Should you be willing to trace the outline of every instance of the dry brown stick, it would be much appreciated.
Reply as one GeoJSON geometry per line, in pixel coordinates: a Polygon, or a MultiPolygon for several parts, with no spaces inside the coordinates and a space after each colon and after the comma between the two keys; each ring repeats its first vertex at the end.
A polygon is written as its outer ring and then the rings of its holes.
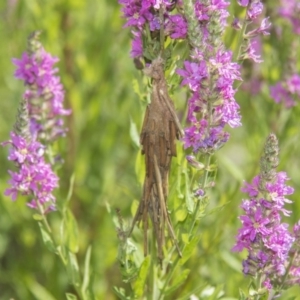
{"type": "Polygon", "coordinates": [[[176,237],[172,226],[171,221],[166,208],[166,205],[163,193],[161,176],[160,174],[159,167],[158,167],[156,155],[154,153],[154,158],[155,170],[156,180],[160,202],[162,214],[164,216],[163,220],[167,220],[167,222],[169,233],[176,248],[180,256],[182,256],[180,249],[178,245],[176,237]]]}
{"type": "Polygon", "coordinates": [[[151,102],[147,107],[143,124],[140,140],[142,147],[142,152],[145,156],[146,173],[142,198],[132,224],[129,234],[130,235],[136,223],[142,221],[144,229],[144,254],[147,255],[148,251],[148,238],[147,234],[148,228],[148,215],[150,216],[156,238],[158,255],[160,263],[163,258],[163,248],[165,241],[165,236],[164,232],[166,226],[173,243],[178,251],[179,255],[181,254],[171,222],[170,218],[167,211],[168,179],[172,156],[176,156],[176,140],[182,136],[182,131],[175,110],[174,105],[168,94],[167,84],[164,76],[163,65],[163,60],[159,57],[153,61],[151,66],[145,72],[153,79],[152,84],[152,89],[151,102]]]}

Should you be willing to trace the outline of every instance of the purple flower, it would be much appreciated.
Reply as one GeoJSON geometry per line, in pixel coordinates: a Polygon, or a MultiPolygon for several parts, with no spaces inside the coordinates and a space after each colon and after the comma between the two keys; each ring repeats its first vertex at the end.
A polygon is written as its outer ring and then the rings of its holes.
{"type": "Polygon", "coordinates": [[[259,1],[251,1],[250,7],[249,8],[247,12],[247,17],[248,15],[249,20],[253,20],[257,18],[262,12],[263,8],[263,4],[259,1]]]}
{"type": "Polygon", "coordinates": [[[221,51],[219,50],[216,55],[217,56],[210,58],[210,62],[218,71],[219,75],[227,79],[236,80],[241,80],[240,71],[240,65],[236,63],[232,62],[232,52],[230,51],[221,51]]]}
{"type": "Polygon", "coordinates": [[[152,5],[149,1],[145,1],[125,0],[119,0],[120,4],[124,5],[123,10],[122,8],[123,15],[126,19],[127,17],[127,21],[124,26],[124,27],[133,26],[138,28],[141,30],[144,24],[153,17],[152,12],[151,14],[150,9],[152,5]]]}
{"type": "Polygon", "coordinates": [[[271,23],[269,21],[269,16],[268,18],[264,18],[261,23],[259,27],[253,30],[246,33],[245,36],[245,37],[250,38],[252,38],[260,34],[266,35],[270,35],[269,30],[271,26],[271,23]]]}
{"type": "Polygon", "coordinates": [[[284,81],[276,83],[275,85],[270,87],[270,94],[276,103],[280,103],[281,102],[288,108],[293,106],[296,104],[295,100],[300,98],[300,77],[298,74],[294,74],[289,77],[284,80],[284,81]]]}
{"type": "Polygon", "coordinates": [[[230,101],[224,101],[224,103],[222,107],[221,108],[221,112],[222,120],[223,122],[228,124],[230,127],[234,128],[238,127],[242,125],[240,119],[241,121],[241,117],[239,114],[239,106],[235,100],[233,99],[230,101]]]}
{"type": "Polygon", "coordinates": [[[134,37],[132,41],[132,45],[131,56],[133,58],[138,57],[142,57],[143,55],[143,46],[142,41],[141,32],[132,31],[133,37],[134,37]]]}
{"type": "Polygon", "coordinates": [[[213,13],[213,12],[218,11],[219,15],[219,22],[223,28],[226,24],[226,20],[229,15],[228,11],[226,9],[230,3],[223,0],[213,0],[207,5],[202,3],[198,0],[197,0],[194,7],[195,13],[198,20],[203,23],[208,23],[210,20],[213,13]]]}
{"type": "Polygon", "coordinates": [[[245,50],[242,56],[242,59],[252,59],[254,62],[259,63],[260,63],[264,61],[259,58],[261,57],[260,54],[256,54],[257,48],[257,41],[255,40],[250,40],[248,45],[245,50]]]}
{"type": "Polygon", "coordinates": [[[167,19],[165,27],[165,34],[170,36],[173,39],[182,39],[186,38],[187,32],[187,23],[183,16],[179,15],[170,15],[167,19]]]}
{"type": "Polygon", "coordinates": [[[209,14],[208,16],[209,8],[203,4],[198,0],[195,3],[195,9],[196,17],[197,17],[199,21],[208,21],[209,19],[209,14]]]}
{"type": "Polygon", "coordinates": [[[249,2],[249,0],[239,0],[237,1],[239,5],[244,7],[248,6],[249,2]]]}
{"type": "Polygon", "coordinates": [[[183,77],[183,80],[181,84],[182,85],[186,85],[187,83],[192,91],[196,91],[200,88],[201,82],[202,80],[208,76],[207,69],[207,67],[205,61],[201,61],[200,63],[185,61],[184,64],[185,69],[179,69],[175,72],[183,77]]]}

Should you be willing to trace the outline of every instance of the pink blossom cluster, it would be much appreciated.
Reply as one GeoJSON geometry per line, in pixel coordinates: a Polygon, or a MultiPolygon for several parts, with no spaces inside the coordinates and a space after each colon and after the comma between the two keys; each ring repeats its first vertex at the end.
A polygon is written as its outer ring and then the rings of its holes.
{"type": "Polygon", "coordinates": [[[59,136],[64,135],[66,130],[63,125],[63,121],[62,116],[69,115],[71,111],[63,108],[64,94],[63,87],[58,76],[56,76],[58,69],[54,68],[54,64],[58,62],[58,58],[54,57],[45,51],[41,44],[33,51],[23,53],[21,59],[13,59],[13,63],[17,66],[15,73],[15,77],[24,81],[26,88],[24,95],[24,97],[28,102],[29,115],[31,124],[31,133],[33,136],[37,135],[39,139],[47,143],[53,141],[59,136]]]}
{"type": "Polygon", "coordinates": [[[226,124],[234,128],[241,125],[239,111],[239,107],[234,98],[235,91],[233,87],[234,80],[241,80],[240,73],[240,66],[236,63],[232,62],[232,53],[225,50],[221,40],[221,36],[224,30],[228,14],[227,9],[229,3],[223,0],[212,0],[208,1],[196,1],[194,5],[194,13],[198,22],[197,27],[202,37],[200,46],[193,49],[189,60],[185,61],[183,69],[178,69],[177,72],[183,79],[181,84],[189,86],[192,94],[188,102],[188,123],[190,124],[185,130],[185,134],[183,139],[185,148],[192,147],[194,153],[201,152],[213,152],[224,145],[227,141],[229,137],[229,133],[225,132],[224,128],[226,124]]]}
{"type": "Polygon", "coordinates": [[[124,27],[131,27],[133,37],[131,55],[134,58],[147,57],[147,52],[142,41],[148,37],[147,32],[149,30],[153,37],[156,31],[160,30],[162,25],[164,29],[164,34],[172,39],[185,39],[187,32],[187,24],[183,14],[173,12],[176,6],[182,6],[181,1],[163,0],[119,0],[119,3],[123,6],[122,10],[124,18],[127,20],[124,27]],[[162,24],[159,16],[160,12],[160,8],[162,10],[164,23],[162,24]]]}
{"type": "Polygon", "coordinates": [[[17,172],[9,171],[11,178],[9,181],[10,187],[5,191],[5,195],[11,196],[12,200],[16,200],[18,194],[29,196],[31,198],[27,205],[32,208],[37,209],[39,204],[45,212],[55,209],[55,198],[52,193],[54,189],[58,187],[58,178],[51,168],[51,165],[45,162],[44,157],[44,147],[38,141],[26,141],[26,139],[12,132],[10,140],[1,144],[6,145],[11,145],[8,159],[14,162],[17,167],[17,172]]]}
{"type": "Polygon", "coordinates": [[[299,0],[281,0],[281,6],[279,9],[279,13],[282,17],[287,19],[288,20],[289,20],[292,25],[294,33],[297,33],[295,34],[300,35],[300,4],[299,0]]]}
{"type": "Polygon", "coordinates": [[[270,94],[276,103],[283,103],[286,108],[289,108],[296,105],[296,100],[300,101],[300,76],[297,74],[293,74],[282,81],[278,82],[274,85],[270,87],[270,94]]]}

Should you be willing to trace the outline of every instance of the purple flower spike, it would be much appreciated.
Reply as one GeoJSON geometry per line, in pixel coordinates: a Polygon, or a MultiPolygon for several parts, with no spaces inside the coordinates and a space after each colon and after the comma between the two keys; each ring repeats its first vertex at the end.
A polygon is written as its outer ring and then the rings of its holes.
{"type": "Polygon", "coordinates": [[[294,192],[292,187],[286,185],[287,177],[286,172],[280,172],[276,173],[276,168],[278,164],[278,154],[279,152],[277,138],[273,135],[269,135],[261,161],[261,170],[260,175],[256,176],[250,184],[246,183],[242,189],[242,191],[248,194],[249,199],[243,200],[241,207],[245,213],[240,218],[243,227],[237,232],[236,243],[232,250],[235,251],[241,251],[246,248],[248,252],[248,258],[243,261],[243,270],[244,274],[254,276],[261,276],[263,286],[269,290],[290,286],[300,281],[300,257],[297,256],[293,258],[295,251],[299,251],[300,221],[295,225],[293,235],[288,228],[288,224],[281,222],[282,214],[288,216],[287,211],[284,207],[285,203],[291,203],[285,196],[290,195],[294,192]],[[290,266],[289,270],[286,269],[290,266]]]}
{"type": "Polygon", "coordinates": [[[54,189],[58,187],[58,178],[52,170],[50,165],[45,162],[43,157],[44,147],[39,143],[35,141],[28,142],[23,137],[19,136],[12,132],[11,135],[11,140],[5,143],[5,145],[9,144],[12,146],[10,149],[9,159],[15,162],[18,168],[17,172],[8,171],[11,177],[9,181],[11,187],[5,190],[5,195],[10,196],[15,201],[18,195],[24,195],[32,197],[32,199],[28,204],[29,207],[38,209],[37,203],[42,206],[45,212],[51,205],[52,209],[55,207],[55,198],[52,193],[54,189]]]}
{"type": "Polygon", "coordinates": [[[63,122],[62,117],[70,114],[71,110],[64,109],[63,105],[64,97],[64,90],[59,77],[55,75],[59,70],[53,66],[58,62],[58,58],[52,56],[45,51],[38,39],[38,33],[29,39],[29,43],[33,41],[39,45],[34,50],[27,53],[23,53],[21,59],[13,59],[12,61],[17,68],[15,72],[15,77],[24,81],[24,83],[27,89],[24,94],[24,98],[27,99],[32,132],[30,133],[34,136],[36,135],[47,143],[51,142],[61,135],[64,135],[66,131],[63,127],[63,122]]]}

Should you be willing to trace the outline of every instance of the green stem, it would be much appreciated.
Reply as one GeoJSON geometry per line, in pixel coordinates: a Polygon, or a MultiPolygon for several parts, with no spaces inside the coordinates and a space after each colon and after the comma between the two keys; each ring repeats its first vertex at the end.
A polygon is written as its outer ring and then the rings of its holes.
{"type": "Polygon", "coordinates": [[[250,2],[251,1],[249,1],[243,21],[242,26],[242,28],[239,35],[238,40],[237,48],[236,48],[234,56],[233,56],[235,61],[238,61],[239,57],[240,57],[241,51],[243,44],[244,35],[246,31],[247,27],[249,23],[247,21],[247,12],[249,8],[250,2]]]}
{"type": "MultiPolygon", "coordinates": [[[[61,247],[58,247],[58,246],[53,235],[53,232],[46,217],[46,215],[42,205],[37,201],[37,203],[38,209],[42,217],[42,222],[53,243],[55,250],[56,248],[56,253],[59,257],[63,264],[66,269],[67,267],[67,260],[64,256],[62,252],[61,247]]],[[[80,288],[80,287],[82,284],[79,285],[79,288],[77,285],[73,284],[73,286],[75,289],[81,300],[89,300],[82,292],[80,288]]]]}
{"type": "MultiPolygon", "coordinates": [[[[211,156],[210,154],[206,154],[205,171],[206,169],[204,176],[202,177],[202,181],[201,186],[204,190],[205,188],[207,183],[208,175],[208,170],[207,170],[210,163],[211,156]]],[[[192,225],[189,231],[189,236],[191,235],[196,223],[197,219],[197,215],[200,207],[201,202],[198,198],[196,205],[196,206],[193,213],[192,220],[192,225]]]]}
{"type": "Polygon", "coordinates": [[[160,27],[160,55],[163,59],[164,47],[165,36],[164,31],[164,21],[163,10],[162,6],[160,6],[159,11],[160,27]]]}
{"type": "MultiPolygon", "coordinates": [[[[165,281],[162,289],[158,298],[158,300],[162,300],[164,296],[164,293],[170,281],[179,262],[181,258],[178,255],[177,257],[173,263],[165,281]]],[[[201,202],[202,201],[198,200],[195,207],[192,218],[192,224],[189,231],[189,236],[190,236],[195,226],[197,219],[197,214],[200,207],[201,202]]],[[[208,167],[210,163],[211,154],[207,154],[206,158],[205,169],[206,170],[204,175],[202,178],[202,182],[201,184],[202,188],[205,188],[207,182],[208,176],[208,167]]],[[[184,250],[186,246],[185,244],[182,248],[181,252],[183,253],[184,250]]]]}
{"type": "Polygon", "coordinates": [[[155,231],[153,230],[152,234],[151,253],[151,254],[150,273],[148,279],[149,277],[148,289],[150,289],[151,293],[149,291],[147,294],[147,299],[150,300],[155,300],[156,298],[156,283],[155,268],[157,261],[156,249],[155,242],[154,242],[156,239],[155,235],[155,231]]]}
{"type": "Polygon", "coordinates": [[[289,275],[290,268],[292,267],[294,261],[298,254],[298,250],[297,252],[296,250],[291,260],[290,261],[285,273],[282,281],[280,286],[278,290],[281,291],[284,285],[285,281],[286,280],[288,275],[289,275]]]}

